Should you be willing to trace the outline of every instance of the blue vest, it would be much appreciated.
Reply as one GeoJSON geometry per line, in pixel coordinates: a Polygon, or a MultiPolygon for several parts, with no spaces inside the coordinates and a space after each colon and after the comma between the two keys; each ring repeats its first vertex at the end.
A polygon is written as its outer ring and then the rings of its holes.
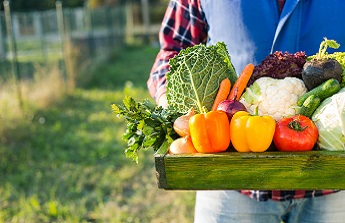
{"type": "MultiPolygon", "coordinates": [[[[221,41],[226,43],[233,65],[239,74],[247,63],[259,64],[266,56],[275,51],[287,51],[291,53],[299,51],[305,51],[307,55],[312,55],[316,53],[324,37],[336,40],[341,46],[335,51],[345,51],[345,0],[286,0],[283,10],[279,12],[278,4],[276,0],[200,0],[209,28],[209,45],[221,41]]],[[[328,52],[333,52],[330,48],[328,52]]]]}

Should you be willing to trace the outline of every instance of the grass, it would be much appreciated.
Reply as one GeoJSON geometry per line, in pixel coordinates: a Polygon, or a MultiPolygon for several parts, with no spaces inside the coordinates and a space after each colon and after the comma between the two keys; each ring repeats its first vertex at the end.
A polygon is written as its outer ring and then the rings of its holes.
{"type": "MultiPolygon", "coordinates": [[[[39,99],[44,105],[38,109],[34,106],[20,116],[20,112],[8,111],[4,114],[1,106],[0,146],[0,222],[135,222],[151,222],[155,223],[166,222],[192,222],[195,196],[194,192],[184,191],[165,191],[157,188],[153,157],[153,151],[143,151],[140,156],[138,165],[125,157],[124,152],[125,143],[121,141],[121,135],[125,130],[126,126],[122,119],[116,118],[111,112],[110,104],[115,103],[121,103],[126,93],[139,100],[150,97],[146,88],[146,82],[153,60],[159,49],[150,47],[129,47],[120,54],[116,54],[107,62],[98,66],[84,74],[84,80],[73,93],[63,96],[48,106],[42,101],[49,100],[43,97],[39,99]]],[[[12,96],[12,103],[17,99],[12,96]]]]}

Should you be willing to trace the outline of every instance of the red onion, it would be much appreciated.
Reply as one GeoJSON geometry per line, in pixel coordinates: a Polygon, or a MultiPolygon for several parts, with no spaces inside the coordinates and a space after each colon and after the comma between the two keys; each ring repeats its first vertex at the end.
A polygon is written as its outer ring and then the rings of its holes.
{"type": "Polygon", "coordinates": [[[225,111],[228,117],[229,121],[231,121],[232,117],[236,112],[241,111],[246,111],[246,107],[240,102],[236,100],[225,100],[218,104],[217,110],[225,111]]]}

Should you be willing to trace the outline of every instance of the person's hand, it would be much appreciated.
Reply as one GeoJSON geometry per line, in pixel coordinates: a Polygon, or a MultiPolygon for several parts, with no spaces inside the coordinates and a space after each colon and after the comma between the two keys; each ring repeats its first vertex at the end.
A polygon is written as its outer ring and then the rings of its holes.
{"type": "Polygon", "coordinates": [[[167,98],[165,93],[163,94],[162,94],[158,100],[158,106],[162,106],[163,108],[167,108],[168,107],[168,103],[167,98]]]}

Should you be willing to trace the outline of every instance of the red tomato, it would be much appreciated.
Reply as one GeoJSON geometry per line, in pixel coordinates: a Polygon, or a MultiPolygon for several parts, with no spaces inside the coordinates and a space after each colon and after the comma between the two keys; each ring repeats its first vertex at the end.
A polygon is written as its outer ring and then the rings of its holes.
{"type": "Polygon", "coordinates": [[[302,115],[294,115],[296,116],[284,118],[278,121],[276,125],[276,128],[273,139],[274,143],[278,150],[283,151],[307,151],[312,150],[318,138],[318,132],[317,128],[310,118],[302,115]]]}

